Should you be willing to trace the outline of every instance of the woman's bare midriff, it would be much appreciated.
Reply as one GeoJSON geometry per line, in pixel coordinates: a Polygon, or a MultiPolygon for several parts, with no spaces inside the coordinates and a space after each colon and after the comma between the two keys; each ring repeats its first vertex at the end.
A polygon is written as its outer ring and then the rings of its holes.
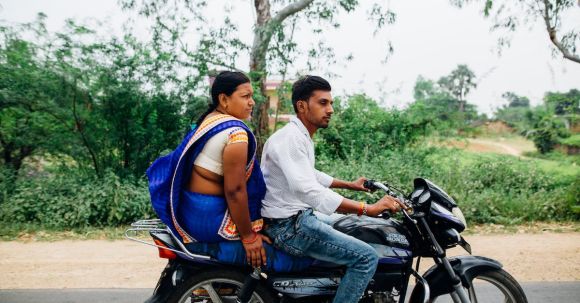
{"type": "Polygon", "coordinates": [[[221,176],[204,168],[194,165],[189,183],[187,189],[192,192],[203,194],[212,195],[217,195],[221,196],[224,194],[223,185],[223,176],[221,176]]]}

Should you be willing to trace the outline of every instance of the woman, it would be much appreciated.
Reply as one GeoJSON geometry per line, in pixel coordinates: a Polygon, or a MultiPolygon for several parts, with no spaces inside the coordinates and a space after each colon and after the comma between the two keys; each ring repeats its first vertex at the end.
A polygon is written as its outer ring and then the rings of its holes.
{"type": "Polygon", "coordinates": [[[259,234],[263,223],[260,215],[261,201],[265,193],[265,186],[260,168],[255,158],[256,144],[253,134],[241,120],[250,118],[254,104],[252,86],[247,76],[239,72],[221,72],[215,79],[211,88],[212,102],[208,109],[197,121],[197,125],[186,137],[180,146],[169,155],[158,159],[147,171],[153,205],[160,218],[178,235],[192,252],[209,254],[220,260],[235,263],[240,262],[239,246],[241,241],[246,260],[254,267],[266,265],[266,252],[262,242],[268,238],[259,234]]]}

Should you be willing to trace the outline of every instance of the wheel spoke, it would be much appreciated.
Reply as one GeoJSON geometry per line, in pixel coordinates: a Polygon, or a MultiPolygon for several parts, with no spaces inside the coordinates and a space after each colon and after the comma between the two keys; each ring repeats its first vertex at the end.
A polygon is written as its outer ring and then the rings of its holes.
{"type": "Polygon", "coordinates": [[[211,283],[206,284],[202,285],[202,288],[206,290],[208,293],[208,294],[212,301],[212,303],[223,303],[220,297],[214,288],[211,283]]]}

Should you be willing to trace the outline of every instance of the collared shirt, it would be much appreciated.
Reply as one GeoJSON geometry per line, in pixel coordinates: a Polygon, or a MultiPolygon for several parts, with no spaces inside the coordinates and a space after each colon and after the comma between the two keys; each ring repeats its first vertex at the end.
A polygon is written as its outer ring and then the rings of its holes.
{"type": "Polygon", "coordinates": [[[289,123],[270,137],[264,146],[261,162],[261,166],[267,188],[266,194],[262,202],[262,216],[268,218],[287,218],[296,214],[301,210],[312,208],[322,213],[329,215],[335,212],[344,198],[329,188],[334,178],[315,169],[314,144],[306,128],[298,118],[292,117],[289,123]]]}

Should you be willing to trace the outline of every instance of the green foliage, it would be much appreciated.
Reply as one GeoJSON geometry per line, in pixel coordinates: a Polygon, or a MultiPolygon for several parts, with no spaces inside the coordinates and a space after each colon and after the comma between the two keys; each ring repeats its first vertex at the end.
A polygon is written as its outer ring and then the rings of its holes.
{"type": "Polygon", "coordinates": [[[560,139],[560,143],[566,145],[571,146],[580,147],[580,134],[576,134],[564,139],[560,139]]]}
{"type": "Polygon", "coordinates": [[[415,102],[411,103],[406,111],[416,125],[422,130],[425,135],[434,131],[438,132],[441,135],[456,135],[459,131],[464,132],[470,129],[472,124],[481,119],[478,115],[475,106],[462,99],[474,85],[472,82],[474,75],[466,66],[461,65],[449,75],[440,78],[438,82],[419,76],[415,84],[414,91],[415,102]]]}
{"type": "MultiPolygon", "coordinates": [[[[522,97],[510,92],[504,93],[503,97],[508,101],[508,105],[504,106],[496,111],[495,118],[501,120],[516,128],[522,134],[528,136],[532,139],[540,152],[545,154],[551,152],[558,143],[565,142],[570,133],[566,127],[577,121],[577,116],[580,111],[580,91],[573,89],[566,93],[554,92],[547,92],[544,98],[545,106],[538,106],[533,108],[529,108],[529,101],[527,97],[522,97]]],[[[572,138],[570,142],[574,142],[572,138]]]]}
{"type": "Polygon", "coordinates": [[[79,167],[92,169],[98,177],[103,177],[105,171],[110,170],[120,176],[142,176],[150,163],[164,151],[175,146],[184,134],[191,120],[206,108],[207,98],[193,96],[201,79],[193,70],[197,68],[175,57],[168,47],[176,42],[165,40],[164,49],[155,43],[151,45],[139,42],[128,33],[123,39],[98,37],[89,28],[69,22],[63,31],[54,35],[45,31],[44,18],[31,24],[11,27],[0,27],[0,84],[0,151],[3,155],[0,164],[10,167],[18,172],[25,158],[34,155],[66,155],[72,157],[79,167]],[[36,41],[26,41],[23,37],[33,31],[37,36],[36,41]],[[176,75],[176,70],[185,76],[176,75]]]}
{"type": "Polygon", "coordinates": [[[399,149],[417,140],[422,133],[404,112],[395,110],[384,110],[373,100],[364,95],[355,95],[348,98],[343,106],[340,99],[335,101],[335,113],[329,128],[320,132],[320,135],[316,137],[318,141],[316,146],[318,154],[323,154],[333,157],[345,158],[348,154],[353,153],[377,154],[387,150],[399,149]]]}
{"type": "Polygon", "coordinates": [[[129,223],[142,218],[150,218],[154,216],[149,200],[149,195],[146,184],[143,179],[121,179],[114,174],[109,172],[101,179],[81,174],[77,171],[62,171],[53,175],[19,179],[14,185],[14,192],[0,203],[0,220],[5,224],[32,224],[50,228],[64,229],[94,226],[116,226],[129,223]]]}
{"type": "Polygon", "coordinates": [[[580,90],[575,89],[571,89],[568,93],[552,92],[548,92],[544,98],[545,103],[552,112],[557,115],[569,115],[580,114],[580,90]]]}
{"type": "MultiPolygon", "coordinates": [[[[439,185],[456,200],[470,222],[487,223],[513,224],[537,220],[561,220],[580,219],[572,210],[578,203],[578,182],[580,175],[577,168],[570,176],[560,177],[551,170],[542,169],[537,160],[521,160],[510,156],[487,154],[473,154],[456,149],[414,148],[396,151],[387,151],[373,155],[357,154],[353,153],[343,160],[337,160],[325,157],[318,159],[317,165],[320,169],[340,178],[354,179],[360,176],[386,181],[408,193],[412,188],[412,180],[416,177],[427,178],[439,185]]],[[[343,192],[346,196],[371,202],[377,200],[380,195],[374,194],[343,192]]]]}
{"type": "Polygon", "coordinates": [[[528,98],[524,96],[519,96],[516,94],[512,92],[507,92],[503,94],[502,93],[502,97],[508,101],[507,107],[512,108],[516,108],[521,107],[528,108],[530,107],[530,103],[529,98],[528,98]]]}

